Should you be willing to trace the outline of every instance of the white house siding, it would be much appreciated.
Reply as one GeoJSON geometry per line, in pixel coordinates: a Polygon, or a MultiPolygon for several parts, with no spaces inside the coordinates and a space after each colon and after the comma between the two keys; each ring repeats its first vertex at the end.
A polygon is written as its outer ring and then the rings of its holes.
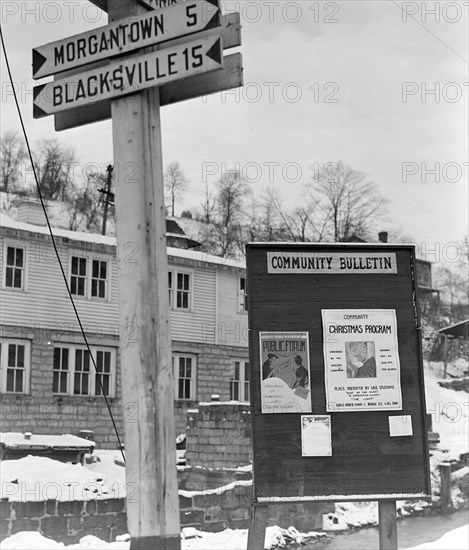
{"type": "Polygon", "coordinates": [[[236,269],[229,267],[218,267],[218,314],[216,322],[216,343],[220,345],[246,347],[248,346],[248,321],[247,312],[240,312],[238,292],[239,276],[245,276],[245,271],[236,269]]]}
{"type": "MultiPolygon", "coordinates": [[[[32,327],[46,330],[52,329],[78,331],[79,326],[68,296],[61,272],[50,239],[41,235],[36,238],[28,238],[28,234],[22,233],[17,237],[9,235],[7,229],[2,238],[2,265],[6,246],[26,246],[26,290],[4,289],[5,268],[2,268],[2,292],[1,304],[2,308],[1,323],[32,327]]],[[[114,251],[110,246],[90,245],[86,248],[78,241],[66,243],[59,237],[57,241],[61,260],[68,280],[71,254],[92,259],[108,260],[110,300],[74,296],[76,307],[86,331],[94,335],[116,335],[118,330],[118,304],[117,267],[114,259],[114,251]]]]}
{"type": "Polygon", "coordinates": [[[174,340],[180,340],[189,342],[206,343],[214,343],[213,328],[213,320],[215,317],[215,294],[216,274],[214,268],[197,261],[196,267],[192,261],[192,265],[187,261],[183,263],[177,260],[175,257],[169,256],[168,260],[169,268],[176,270],[179,268],[191,271],[193,279],[192,292],[193,290],[192,311],[178,310],[170,310],[170,318],[171,338],[174,340]]]}

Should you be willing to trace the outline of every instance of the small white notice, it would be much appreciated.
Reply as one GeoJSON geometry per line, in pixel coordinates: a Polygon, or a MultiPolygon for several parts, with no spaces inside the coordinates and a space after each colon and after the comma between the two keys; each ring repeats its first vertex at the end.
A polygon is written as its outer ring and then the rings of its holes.
{"type": "Polygon", "coordinates": [[[330,415],[301,415],[301,422],[302,450],[302,456],[332,456],[331,433],[331,419],[330,415]]]}
{"type": "Polygon", "coordinates": [[[411,436],[413,435],[411,415],[403,415],[399,416],[389,416],[389,427],[390,437],[407,436],[411,436]]]}

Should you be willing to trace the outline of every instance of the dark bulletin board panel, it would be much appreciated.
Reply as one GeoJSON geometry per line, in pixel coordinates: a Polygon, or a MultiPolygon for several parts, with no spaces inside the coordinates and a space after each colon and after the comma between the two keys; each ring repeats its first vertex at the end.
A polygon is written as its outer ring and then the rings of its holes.
{"type": "Polygon", "coordinates": [[[248,244],[247,249],[247,268],[249,307],[249,344],[251,371],[251,396],[254,492],[255,502],[278,502],[292,500],[370,500],[412,498],[426,498],[431,494],[427,438],[425,426],[425,401],[421,345],[416,297],[414,246],[374,245],[348,245],[270,244],[248,244]],[[390,309],[396,311],[402,406],[399,410],[328,412],[326,408],[322,315],[323,309],[390,309]],[[259,346],[259,333],[266,331],[307,331],[309,335],[310,384],[313,415],[331,415],[332,456],[302,456],[301,427],[301,413],[268,414],[261,412],[261,356],[259,346]],[[331,254],[380,252],[395,254],[397,273],[293,273],[283,274],[267,272],[267,255],[268,251],[281,252],[327,252],[331,254]],[[390,437],[389,417],[394,415],[411,415],[413,431],[411,436],[390,437]]]}

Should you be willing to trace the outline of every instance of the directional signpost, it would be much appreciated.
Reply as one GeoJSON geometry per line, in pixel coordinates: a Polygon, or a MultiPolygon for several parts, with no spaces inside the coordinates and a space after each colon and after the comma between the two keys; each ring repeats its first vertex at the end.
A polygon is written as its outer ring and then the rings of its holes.
{"type": "MultiPolygon", "coordinates": [[[[120,327],[135,326],[139,329],[135,338],[120,340],[121,383],[123,403],[137,406],[138,424],[125,422],[126,478],[128,486],[138,488],[127,501],[127,517],[132,549],[180,550],[180,527],[175,454],[174,403],[169,324],[164,192],[161,141],[160,106],[242,84],[242,65],[240,53],[223,58],[223,36],[227,36],[230,47],[238,44],[239,23],[221,32],[219,0],[201,0],[181,2],[177,0],[91,0],[109,13],[110,25],[37,48],[33,52],[33,74],[35,78],[56,74],[56,80],[34,87],[33,109],[35,118],[53,114],[57,117],[77,112],[87,123],[111,114],[113,125],[113,145],[115,162],[136,167],[136,176],[131,186],[119,184],[115,188],[117,246],[132,242],[140,254],[135,264],[118,257],[120,327]]],[[[68,127],[82,123],[71,120],[68,127]]]]}
{"type": "Polygon", "coordinates": [[[39,118],[71,108],[94,103],[98,101],[135,93],[142,90],[209,71],[222,68],[222,57],[221,35],[214,37],[194,40],[174,48],[123,58],[112,62],[107,66],[38,86],[34,87],[34,117],[39,118]]]}
{"type": "MultiPolygon", "coordinates": [[[[207,72],[185,79],[182,84],[179,80],[159,86],[161,106],[172,104],[181,101],[196,98],[242,86],[243,82],[242,57],[240,53],[224,56],[223,63],[223,68],[215,72],[207,72]]],[[[99,102],[58,112],[54,115],[55,129],[60,131],[95,122],[111,119],[111,99],[103,99],[99,102]]],[[[231,49],[241,45],[241,27],[239,13],[235,12],[221,16],[221,26],[197,33],[198,38],[213,36],[221,31],[223,50],[231,49]]],[[[158,46],[159,51],[184,43],[188,38],[178,38],[163,43],[158,46]]],[[[75,69],[56,75],[56,80],[78,74],[81,69],[75,69]]],[[[90,64],[87,68],[89,70],[109,64],[109,59],[90,64]]]]}

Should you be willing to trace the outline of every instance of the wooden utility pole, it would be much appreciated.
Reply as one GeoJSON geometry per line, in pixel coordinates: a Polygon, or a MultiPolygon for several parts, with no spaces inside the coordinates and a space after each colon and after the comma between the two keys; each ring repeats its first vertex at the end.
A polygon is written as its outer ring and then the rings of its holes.
{"type": "MultiPolygon", "coordinates": [[[[175,443],[173,385],[168,310],[167,266],[159,91],[157,87],[127,97],[112,100],[112,109],[114,158],[121,168],[133,166],[136,177],[133,183],[117,183],[115,188],[116,227],[119,275],[122,391],[124,407],[131,403],[138,408],[138,423],[125,422],[126,482],[138,489],[138,494],[127,500],[127,514],[132,550],[149,549],[167,550],[180,549],[180,533],[175,443]],[[138,250],[137,258],[126,259],[123,246],[130,241],[138,250]],[[135,333],[136,337],[125,337],[135,333]]],[[[108,0],[109,22],[137,15],[144,9],[134,0],[108,0]]]]}

